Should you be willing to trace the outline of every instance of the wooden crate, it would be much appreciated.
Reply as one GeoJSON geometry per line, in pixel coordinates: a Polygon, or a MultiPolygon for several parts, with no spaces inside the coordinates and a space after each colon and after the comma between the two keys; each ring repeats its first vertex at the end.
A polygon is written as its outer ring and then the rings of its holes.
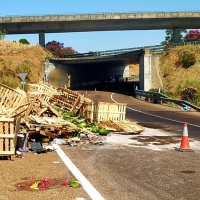
{"type": "Polygon", "coordinates": [[[91,122],[96,121],[98,122],[108,120],[116,120],[118,121],[125,120],[126,110],[126,103],[118,103],[100,102],[92,102],[87,104],[86,105],[85,107],[82,111],[83,116],[90,120],[91,122]]]}
{"type": "Polygon", "coordinates": [[[14,118],[0,118],[0,157],[4,157],[7,156],[11,158],[12,157],[15,155],[15,141],[16,137],[14,129],[14,118]]]}

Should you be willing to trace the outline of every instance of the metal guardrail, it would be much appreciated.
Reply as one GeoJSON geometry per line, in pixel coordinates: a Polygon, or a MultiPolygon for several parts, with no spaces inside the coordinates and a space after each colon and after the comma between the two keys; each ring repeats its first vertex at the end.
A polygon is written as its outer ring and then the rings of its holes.
{"type": "MultiPolygon", "coordinates": [[[[130,53],[135,51],[145,49],[149,49],[150,52],[156,52],[164,50],[165,46],[163,45],[156,45],[152,46],[146,46],[140,47],[128,48],[122,49],[110,50],[94,52],[90,52],[86,53],[78,54],[65,55],[64,58],[70,58],[93,57],[113,56],[121,55],[126,53],[130,53]]],[[[175,43],[172,45],[177,46],[192,45],[200,45],[200,41],[193,41],[191,42],[187,42],[175,43]]]]}
{"type": "Polygon", "coordinates": [[[160,103],[164,101],[167,102],[173,102],[173,103],[178,105],[182,107],[188,106],[199,112],[200,112],[200,107],[194,105],[186,101],[173,99],[168,97],[168,96],[161,94],[163,93],[154,92],[139,90],[134,90],[134,95],[136,98],[140,98],[141,100],[141,96],[144,100],[149,101],[156,103],[160,103]]]}

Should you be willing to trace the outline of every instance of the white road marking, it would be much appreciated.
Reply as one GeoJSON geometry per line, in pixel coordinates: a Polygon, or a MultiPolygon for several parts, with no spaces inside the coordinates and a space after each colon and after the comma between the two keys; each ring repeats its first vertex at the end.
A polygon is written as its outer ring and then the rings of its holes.
{"type": "Polygon", "coordinates": [[[91,198],[93,200],[105,200],[101,195],[93,186],[84,176],[80,171],[73,163],[69,158],[63,151],[60,147],[60,146],[56,144],[52,144],[52,145],[60,157],[63,161],[64,163],[75,177],[81,184],[84,189],[91,198]]]}
{"type": "MultiPolygon", "coordinates": [[[[130,107],[127,107],[127,108],[136,112],[137,112],[151,116],[158,118],[163,119],[170,121],[173,121],[174,122],[183,124],[184,122],[176,120],[175,120],[168,118],[167,118],[160,116],[148,113],[134,109],[130,107]]],[[[111,96],[111,100],[116,103],[118,103],[115,99],[114,101],[113,95],[116,93],[112,93],[111,96]]],[[[200,128],[200,126],[199,125],[191,124],[188,123],[188,125],[200,128]]]]}

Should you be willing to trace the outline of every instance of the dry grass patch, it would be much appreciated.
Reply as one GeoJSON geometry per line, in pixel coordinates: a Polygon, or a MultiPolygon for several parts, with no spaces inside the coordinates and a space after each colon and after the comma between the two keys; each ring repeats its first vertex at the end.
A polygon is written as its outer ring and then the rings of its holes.
{"type": "MultiPolygon", "coordinates": [[[[200,46],[187,45],[185,46],[181,46],[173,48],[166,52],[163,52],[163,54],[161,58],[160,67],[161,75],[163,80],[164,88],[163,88],[167,93],[176,98],[180,98],[180,91],[185,87],[190,86],[197,87],[199,95],[200,93],[200,46]],[[179,58],[179,54],[181,50],[185,50],[189,52],[193,52],[195,55],[196,60],[195,64],[187,68],[182,67],[184,66],[177,65],[177,62],[179,58]]],[[[200,98],[199,101],[200,103],[200,98]]]]}
{"type": "Polygon", "coordinates": [[[27,82],[32,83],[36,83],[41,80],[42,80],[43,74],[44,63],[46,58],[52,57],[52,54],[42,47],[37,45],[30,45],[22,44],[17,42],[5,41],[0,40],[0,75],[1,77],[0,82],[14,88],[19,87],[21,87],[21,81],[19,77],[18,78],[18,74],[22,72],[26,72],[28,74],[27,77],[27,82]]]}

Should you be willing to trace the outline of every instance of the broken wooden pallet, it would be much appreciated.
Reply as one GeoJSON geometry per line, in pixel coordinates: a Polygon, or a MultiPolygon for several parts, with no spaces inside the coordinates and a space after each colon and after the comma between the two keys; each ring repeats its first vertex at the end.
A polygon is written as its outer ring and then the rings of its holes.
{"type": "Polygon", "coordinates": [[[113,133],[126,134],[138,134],[144,131],[145,130],[144,128],[129,120],[115,121],[117,120],[108,120],[110,121],[106,121],[102,122],[100,126],[104,127],[104,128],[108,127],[109,128],[114,128],[113,133]]]}
{"type": "Polygon", "coordinates": [[[50,117],[48,116],[54,117],[52,116],[57,116],[57,117],[61,115],[55,110],[55,109],[42,99],[40,98],[42,97],[36,96],[35,96],[31,103],[29,105],[26,112],[25,113],[25,120],[27,120],[30,114],[31,115],[35,115],[39,117],[42,116],[46,116],[50,117]]]}

